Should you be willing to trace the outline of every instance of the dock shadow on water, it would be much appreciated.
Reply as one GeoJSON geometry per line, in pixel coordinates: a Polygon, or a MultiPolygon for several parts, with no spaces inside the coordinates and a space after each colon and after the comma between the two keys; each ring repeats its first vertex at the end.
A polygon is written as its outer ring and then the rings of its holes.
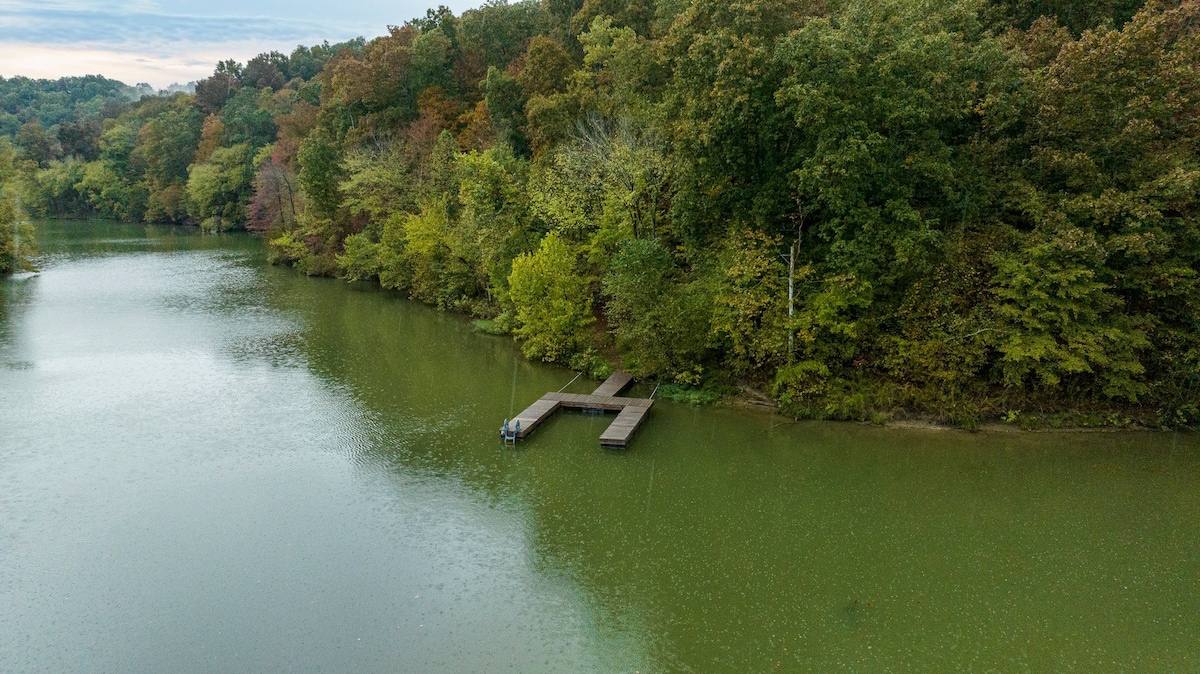
{"type": "MultiPolygon", "coordinates": [[[[477,333],[466,320],[373,288],[267,267],[259,240],[239,235],[210,236],[105,223],[39,224],[44,271],[33,283],[0,282],[0,363],[0,384],[0,671],[445,671],[596,672],[623,671],[1195,671],[1200,668],[1200,607],[1194,597],[1200,570],[1200,442],[1186,434],[990,435],[889,430],[849,424],[788,423],[758,414],[659,402],[626,451],[603,451],[596,441],[614,417],[561,412],[512,451],[497,436],[498,423],[572,380],[574,372],[525,361],[511,340],[477,333]]],[[[600,383],[580,378],[562,393],[588,395],[600,383]]],[[[626,395],[649,396],[641,383],[626,395]]]]}

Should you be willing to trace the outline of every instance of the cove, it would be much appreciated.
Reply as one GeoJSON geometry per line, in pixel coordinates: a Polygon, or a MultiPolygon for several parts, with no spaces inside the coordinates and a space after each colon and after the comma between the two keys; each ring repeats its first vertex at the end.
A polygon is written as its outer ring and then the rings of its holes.
{"type": "MultiPolygon", "coordinates": [[[[1141,671],[1200,670],[1200,444],[1194,435],[1153,433],[970,434],[784,420],[763,414],[659,402],[627,451],[600,450],[595,440],[612,418],[561,411],[514,449],[499,440],[497,425],[575,374],[524,360],[511,340],[479,334],[465,321],[368,286],[306,277],[269,265],[257,238],[103,222],[37,223],[43,273],[0,281],[0,671],[367,672],[1141,671]]],[[[588,393],[598,384],[581,377],[567,393],[588,393]]]]}

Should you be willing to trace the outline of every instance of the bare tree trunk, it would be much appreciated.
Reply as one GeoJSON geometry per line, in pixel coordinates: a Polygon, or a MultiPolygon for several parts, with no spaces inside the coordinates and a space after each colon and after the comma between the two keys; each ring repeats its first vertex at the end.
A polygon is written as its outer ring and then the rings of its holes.
{"type": "Polygon", "coordinates": [[[286,221],[283,201],[282,198],[282,184],[283,180],[281,175],[276,175],[274,190],[276,193],[280,224],[286,225],[286,221]]]}
{"type": "Polygon", "coordinates": [[[801,212],[797,228],[797,236],[790,246],[789,257],[788,290],[788,320],[787,324],[788,342],[788,363],[792,364],[794,356],[794,327],[793,323],[795,291],[795,264],[801,241],[805,215],[801,212]]]}
{"type": "Polygon", "coordinates": [[[291,213],[291,222],[285,224],[294,224],[296,219],[296,212],[294,200],[294,191],[290,182],[287,177],[287,172],[280,168],[280,174],[283,181],[287,187],[289,199],[289,206],[291,213]]]}
{"type": "Polygon", "coordinates": [[[795,259],[798,245],[798,241],[791,243],[789,257],[788,296],[788,359],[789,365],[792,361],[794,350],[794,335],[792,321],[794,313],[794,291],[795,259]]]}

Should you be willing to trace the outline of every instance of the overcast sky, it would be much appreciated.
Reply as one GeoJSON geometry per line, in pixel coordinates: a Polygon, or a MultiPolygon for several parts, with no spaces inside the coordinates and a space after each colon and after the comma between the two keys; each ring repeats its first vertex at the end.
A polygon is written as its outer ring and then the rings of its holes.
{"type": "Polygon", "coordinates": [[[288,53],[299,44],[333,43],[359,36],[370,38],[384,33],[388,24],[397,25],[423,14],[430,5],[445,4],[458,13],[483,1],[461,0],[209,0],[195,3],[182,0],[0,0],[0,75],[54,78],[71,75],[99,74],[133,84],[145,81],[158,88],[199,79],[210,75],[217,60],[232,58],[244,62],[258,53],[275,49],[288,53]]]}

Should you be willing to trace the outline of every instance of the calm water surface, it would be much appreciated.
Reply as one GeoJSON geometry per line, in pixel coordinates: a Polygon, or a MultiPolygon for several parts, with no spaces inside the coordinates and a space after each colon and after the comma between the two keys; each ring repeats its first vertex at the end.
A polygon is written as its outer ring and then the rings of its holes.
{"type": "MultiPolygon", "coordinates": [[[[1195,436],[1163,434],[990,435],[890,430],[848,424],[788,423],[770,416],[660,403],[627,452],[601,451],[597,437],[611,418],[562,413],[515,450],[503,448],[495,431],[502,419],[573,378],[567,370],[525,362],[510,341],[475,333],[467,322],[376,290],[268,267],[257,238],[95,223],[39,224],[44,272],[0,282],[0,672],[417,672],[1200,671],[1200,443],[1195,436]]],[[[596,383],[580,379],[569,390],[588,393],[596,383]]]]}

